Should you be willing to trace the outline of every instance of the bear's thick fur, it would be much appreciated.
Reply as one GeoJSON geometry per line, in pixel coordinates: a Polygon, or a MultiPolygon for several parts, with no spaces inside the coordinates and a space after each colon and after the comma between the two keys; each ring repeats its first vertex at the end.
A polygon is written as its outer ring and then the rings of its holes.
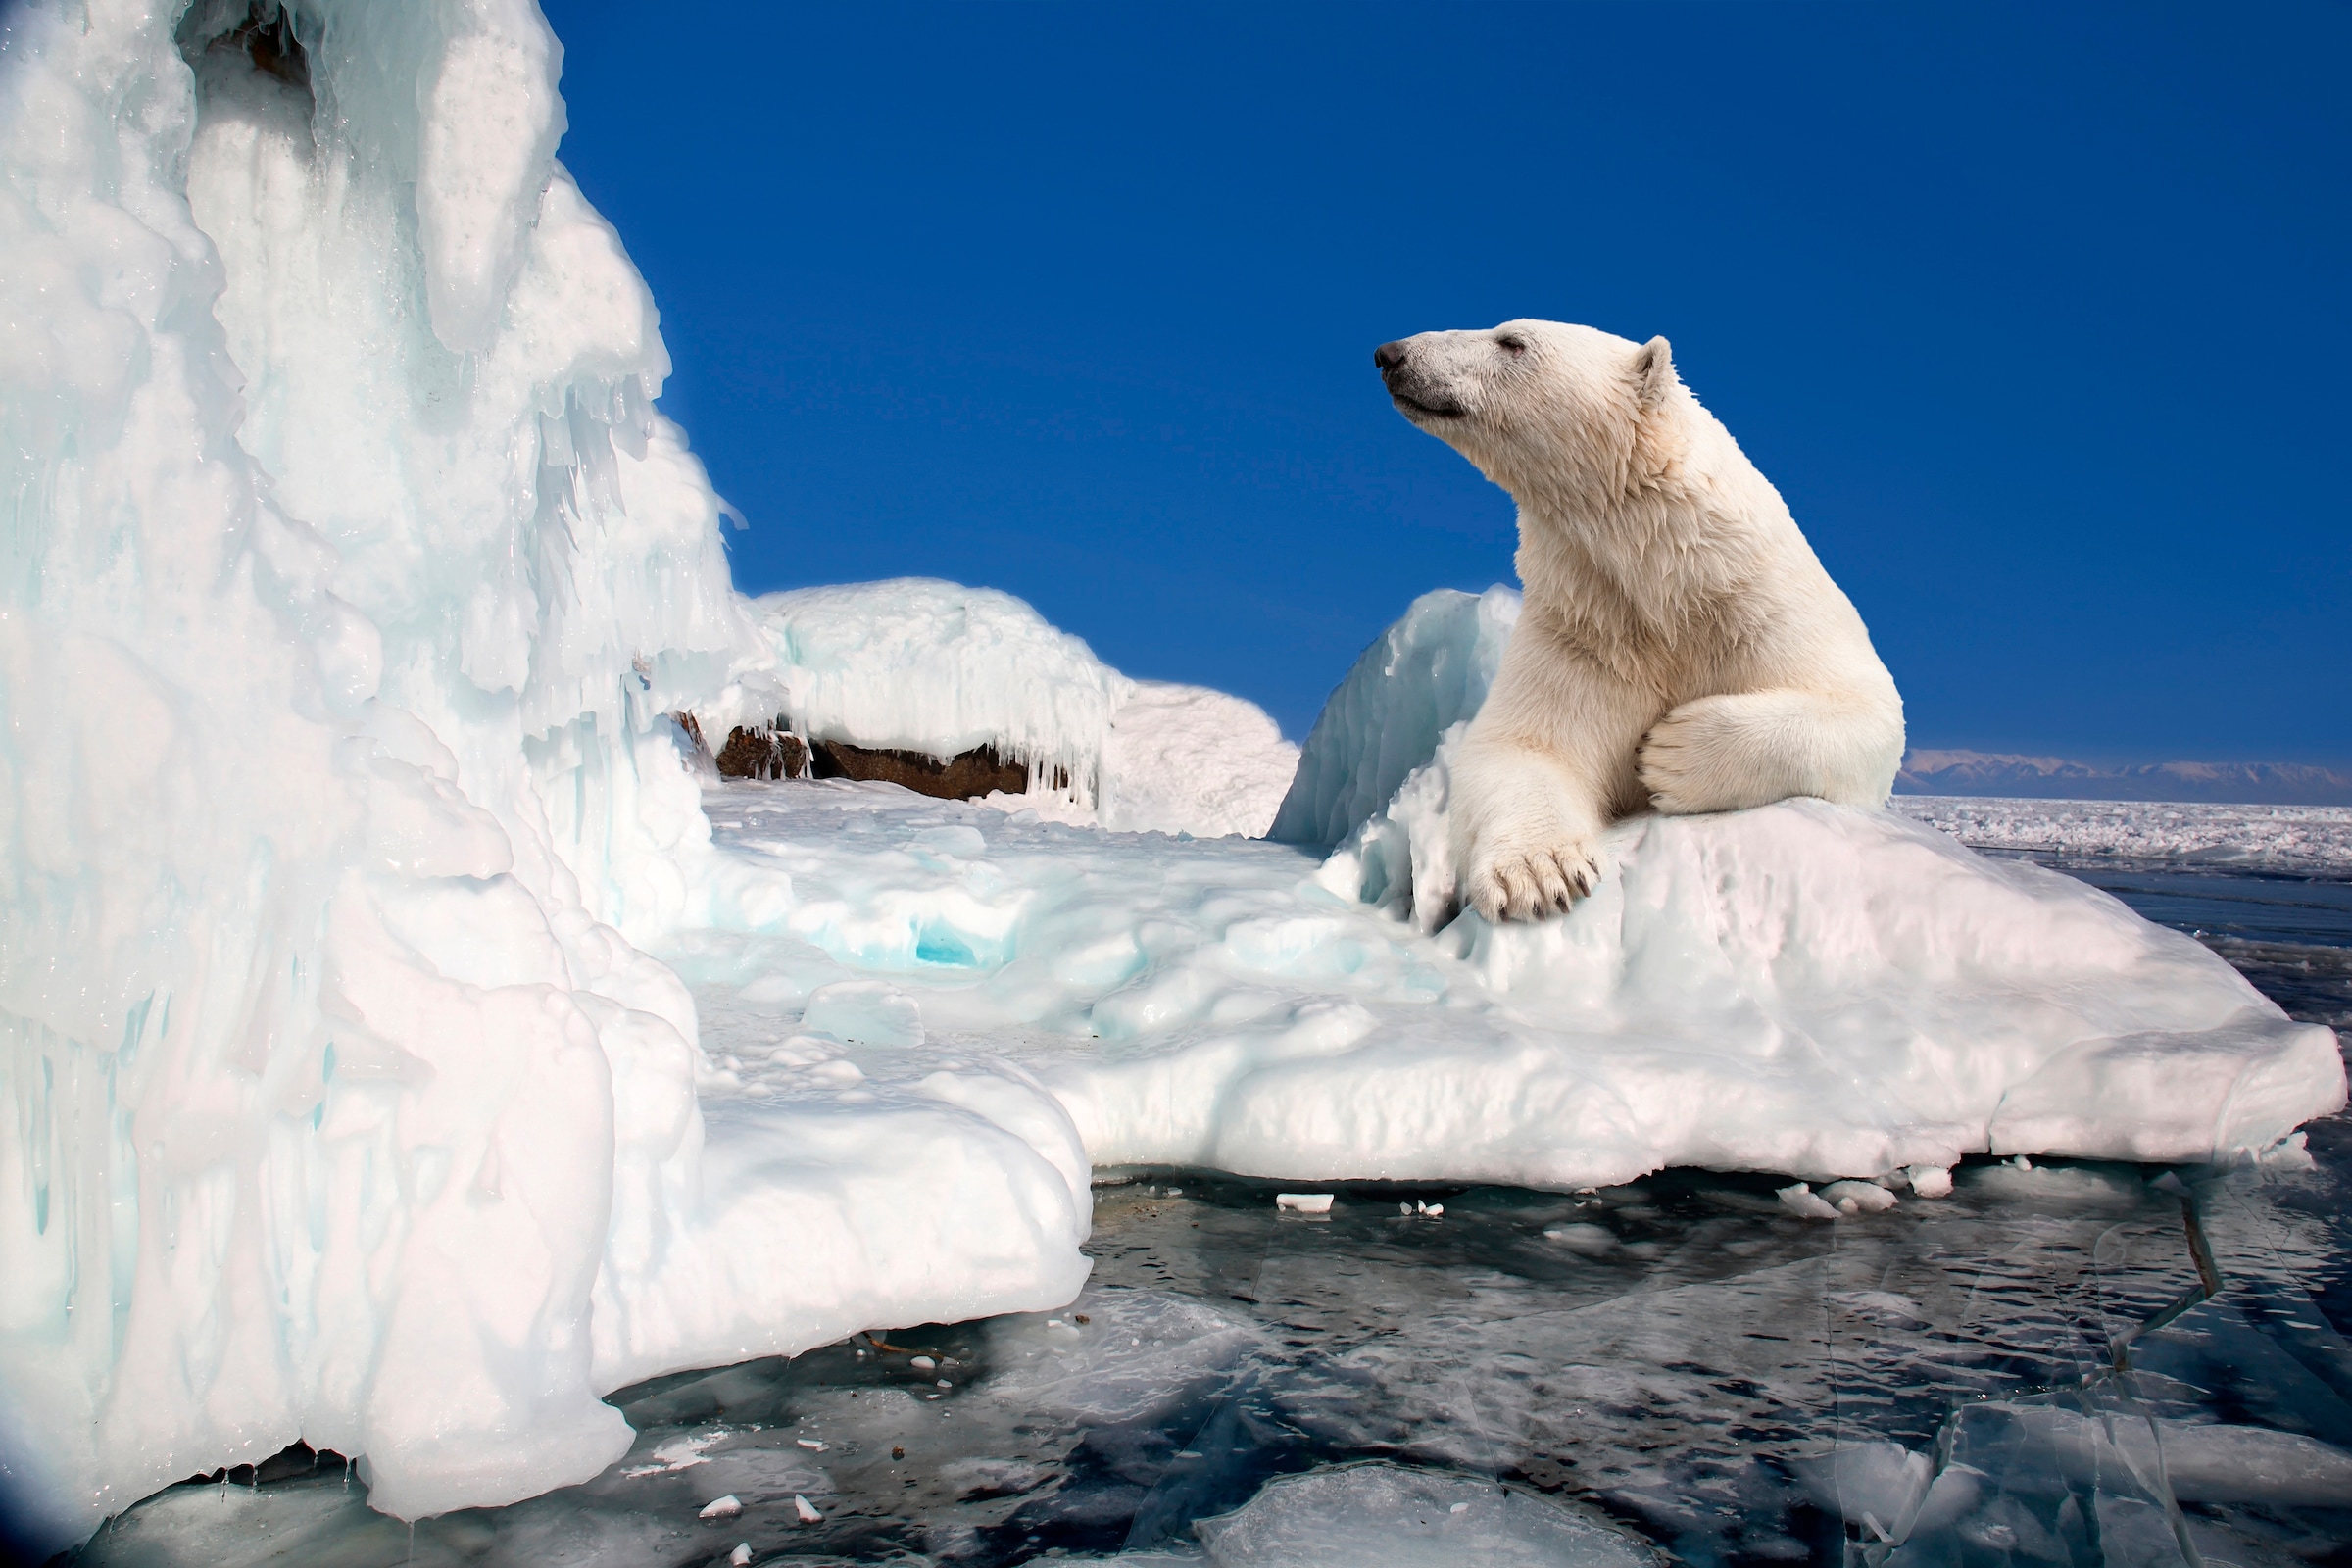
{"type": "Polygon", "coordinates": [[[1457,450],[1518,501],[1524,609],[1488,700],[1472,723],[1453,767],[1450,820],[1462,897],[1490,919],[1537,917],[1588,893],[1600,877],[1598,835],[1612,818],[1651,808],[1670,814],[1729,810],[1802,795],[1876,808],[1886,799],[1904,748],[1901,700],[1856,611],[1821,566],[1778,493],[1676,376],[1667,340],[1634,343],[1586,326],[1519,319],[1489,331],[1435,331],[1381,346],[1375,358],[1399,412],[1457,450]]]}

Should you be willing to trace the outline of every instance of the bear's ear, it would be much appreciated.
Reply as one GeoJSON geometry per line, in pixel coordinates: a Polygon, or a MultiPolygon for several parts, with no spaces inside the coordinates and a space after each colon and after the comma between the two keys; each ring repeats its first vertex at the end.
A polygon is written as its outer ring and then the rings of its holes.
{"type": "Polygon", "coordinates": [[[1644,410],[1657,408],[1677,382],[1668,340],[1662,336],[1655,336],[1638,350],[1634,357],[1632,370],[1640,403],[1644,410]]]}

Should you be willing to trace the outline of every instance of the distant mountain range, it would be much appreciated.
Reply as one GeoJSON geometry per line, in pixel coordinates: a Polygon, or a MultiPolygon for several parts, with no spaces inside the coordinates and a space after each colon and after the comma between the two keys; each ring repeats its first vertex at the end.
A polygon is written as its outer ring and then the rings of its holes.
{"type": "Polygon", "coordinates": [[[2289,805],[2352,805],[2352,773],[2296,763],[2177,761],[2107,768],[2062,759],[1925,749],[1910,751],[1894,784],[1896,794],[2060,799],[2289,805]]]}

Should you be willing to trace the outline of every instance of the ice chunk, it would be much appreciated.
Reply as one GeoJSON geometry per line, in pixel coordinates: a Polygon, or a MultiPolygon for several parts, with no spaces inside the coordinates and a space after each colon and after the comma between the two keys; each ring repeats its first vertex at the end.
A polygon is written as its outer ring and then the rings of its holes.
{"type": "Polygon", "coordinates": [[[1659,1557],[1643,1541],[1592,1515],[1471,1477],[1415,1470],[1373,1461],[1271,1480],[1242,1509],[1195,1524],[1216,1568],[1452,1568],[1472,1562],[1496,1568],[1653,1568],[1659,1557]]]}
{"type": "Polygon", "coordinates": [[[1813,1193],[1808,1184],[1800,1182],[1778,1190],[1777,1195],[1782,1204],[1791,1212],[1803,1218],[1835,1220],[1839,1217],[1839,1210],[1820,1196],[1813,1193]]]}
{"type": "Polygon", "coordinates": [[[754,1559],[754,1554],[748,1543],[739,1543],[730,1553],[727,1560],[731,1568],[748,1568],[754,1559]]]}
{"type": "Polygon", "coordinates": [[[702,1506],[698,1517],[709,1520],[729,1518],[741,1513],[744,1508],[740,1498],[733,1494],[724,1494],[702,1506]]]}
{"type": "Polygon", "coordinates": [[[805,1495],[796,1494],[793,1498],[797,1518],[802,1524],[821,1522],[823,1516],[808,1500],[805,1495]]]}
{"type": "Polygon", "coordinates": [[[1874,1183],[1851,1180],[1845,1180],[1828,1184],[1820,1191],[1823,1200],[1844,1212],[1879,1212],[1897,1206],[1898,1200],[1893,1193],[1874,1183]]]}
{"type": "Polygon", "coordinates": [[[1843,1445],[1827,1457],[1796,1461],[1795,1467],[1822,1507],[1868,1531],[1868,1540],[1900,1543],[1910,1534],[1934,1476],[1935,1466],[1930,1457],[1888,1441],[1843,1445]]]}
{"type": "Polygon", "coordinates": [[[1545,1239],[1559,1244],[1571,1250],[1589,1256],[1602,1256],[1618,1246],[1616,1236],[1605,1227],[1588,1222],[1579,1222],[1546,1228],[1542,1234],[1545,1239]]]}
{"type": "Polygon", "coordinates": [[[1474,715],[1484,701],[1520,612],[1520,594],[1499,584],[1480,596],[1441,589],[1423,595],[1362,654],[1328,700],[1301,752],[1297,774],[1267,836],[1280,841],[1324,845],[1336,843],[1388,805],[1408,776],[1431,760],[1445,731],[1474,715]]]}
{"type": "Polygon", "coordinates": [[[1926,1198],[1941,1198],[1949,1195],[1952,1189],[1952,1179],[1948,1167],[1937,1165],[1914,1164],[1905,1168],[1904,1173],[1916,1195],[1926,1198]]]}
{"type": "Polygon", "coordinates": [[[2131,1560],[2179,1561],[2170,1516],[2180,1503],[2247,1504],[2270,1508],[2341,1507],[2352,1494],[2352,1454],[2305,1436],[2263,1428],[2152,1418],[2141,1406],[2090,1403],[2086,1408],[2024,1400],[1963,1404],[1947,1422],[1938,1446],[1948,1456],[1918,1512],[1910,1542],[1923,1561],[2009,1532],[2061,1532],[2070,1508],[2079,1515],[2085,1504],[2096,1511],[2112,1561],[2122,1546],[2144,1546],[2131,1560]]]}
{"type": "Polygon", "coordinates": [[[1310,1194],[1281,1193],[1276,1196],[1277,1206],[1281,1209],[1311,1214],[1329,1213],[1333,1201],[1333,1194],[1310,1194]]]}

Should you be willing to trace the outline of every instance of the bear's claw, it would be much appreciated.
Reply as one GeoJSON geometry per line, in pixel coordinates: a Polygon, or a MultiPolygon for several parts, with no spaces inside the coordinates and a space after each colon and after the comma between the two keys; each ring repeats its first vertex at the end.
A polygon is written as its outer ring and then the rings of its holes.
{"type": "Polygon", "coordinates": [[[1469,902],[1487,920],[1533,919],[1553,912],[1566,913],[1574,900],[1589,896],[1601,877],[1596,854],[1588,846],[1576,844],[1559,848],[1510,852],[1483,858],[1469,879],[1469,902]]]}

